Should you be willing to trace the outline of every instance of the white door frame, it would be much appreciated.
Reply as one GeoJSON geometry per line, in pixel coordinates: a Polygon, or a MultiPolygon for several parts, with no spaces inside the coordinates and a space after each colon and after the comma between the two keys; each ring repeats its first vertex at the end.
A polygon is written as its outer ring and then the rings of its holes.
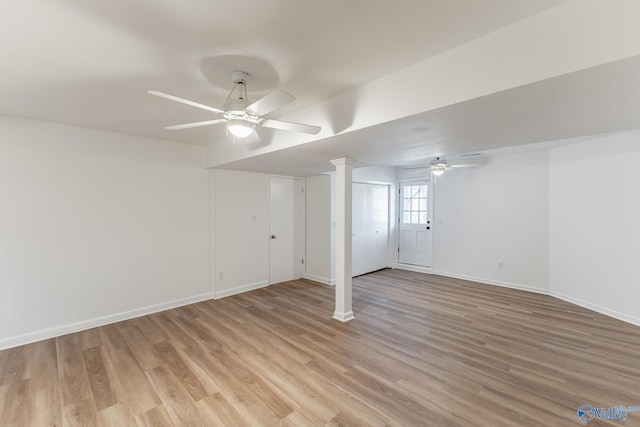
{"type": "MultiPolygon", "coordinates": [[[[352,185],[357,184],[372,185],[376,185],[386,187],[387,195],[387,224],[385,234],[386,232],[386,240],[387,242],[385,254],[385,268],[390,267],[393,263],[390,262],[390,244],[392,243],[391,236],[391,230],[393,218],[392,215],[392,187],[391,183],[383,181],[363,180],[353,180],[352,185]]],[[[365,274],[368,272],[360,273],[361,274],[365,274]]],[[[353,219],[353,211],[352,213],[352,221],[353,219]]],[[[353,246],[352,249],[353,252],[353,246]]]]}
{"type": "Polygon", "coordinates": [[[395,256],[394,268],[431,274],[433,270],[433,243],[435,239],[435,229],[433,219],[433,201],[434,187],[432,178],[430,177],[423,178],[417,177],[399,180],[397,186],[397,197],[396,212],[397,214],[396,223],[398,230],[396,237],[397,250],[395,256]],[[403,185],[414,182],[428,183],[429,187],[429,190],[427,202],[428,217],[430,222],[432,235],[431,242],[431,253],[432,265],[428,267],[403,263],[399,261],[400,254],[399,250],[400,246],[401,232],[401,215],[403,211],[402,206],[402,200],[401,193],[403,185]]]}
{"type": "Polygon", "coordinates": [[[269,277],[268,281],[269,285],[274,283],[271,270],[271,263],[272,259],[271,248],[271,236],[272,232],[271,227],[271,180],[275,178],[291,180],[299,183],[301,191],[300,222],[300,227],[298,241],[294,243],[294,249],[296,245],[299,249],[293,255],[300,258],[301,264],[297,271],[299,272],[299,277],[303,277],[306,271],[306,258],[305,243],[306,239],[305,230],[305,196],[305,179],[289,176],[269,175],[269,189],[267,199],[268,197],[269,227],[269,231],[266,237],[269,248],[269,277]]]}

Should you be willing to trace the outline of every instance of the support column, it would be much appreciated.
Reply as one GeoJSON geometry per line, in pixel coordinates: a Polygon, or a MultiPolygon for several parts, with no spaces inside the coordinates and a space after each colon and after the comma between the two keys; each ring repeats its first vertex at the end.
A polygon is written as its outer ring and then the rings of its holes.
{"type": "Polygon", "coordinates": [[[354,319],[352,308],[352,167],[356,160],[347,158],[342,158],[330,161],[336,168],[336,190],[335,194],[336,200],[336,246],[335,250],[336,262],[335,310],[333,318],[344,322],[354,319]]]}

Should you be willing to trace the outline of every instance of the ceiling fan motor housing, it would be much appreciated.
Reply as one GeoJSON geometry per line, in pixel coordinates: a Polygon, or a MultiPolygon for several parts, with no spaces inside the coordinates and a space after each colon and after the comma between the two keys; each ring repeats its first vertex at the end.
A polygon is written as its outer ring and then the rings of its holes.
{"type": "Polygon", "coordinates": [[[438,157],[433,157],[435,158],[431,160],[430,165],[432,167],[445,167],[448,165],[444,157],[442,156],[436,156],[438,157]]]}
{"type": "Polygon", "coordinates": [[[232,79],[234,84],[244,84],[252,79],[248,72],[236,70],[231,73],[232,75],[232,79]]]}
{"type": "Polygon", "coordinates": [[[245,109],[247,105],[247,100],[239,99],[229,99],[223,104],[223,108],[225,112],[225,116],[227,113],[235,116],[241,115],[245,114],[245,109]]]}

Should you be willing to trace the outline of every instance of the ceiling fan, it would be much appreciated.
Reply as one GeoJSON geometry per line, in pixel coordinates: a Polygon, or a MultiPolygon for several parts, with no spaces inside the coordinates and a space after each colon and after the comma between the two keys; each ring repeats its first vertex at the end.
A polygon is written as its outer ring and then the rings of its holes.
{"type": "Polygon", "coordinates": [[[430,162],[428,168],[434,176],[440,176],[447,170],[458,168],[471,167],[475,165],[460,164],[452,165],[447,162],[444,156],[435,156],[430,162]]]}
{"type": "Polygon", "coordinates": [[[475,164],[449,164],[446,160],[444,156],[436,156],[430,161],[428,166],[422,166],[418,167],[406,168],[403,170],[420,169],[428,169],[432,174],[434,178],[434,183],[436,177],[441,176],[445,171],[453,169],[460,168],[475,167],[479,165],[475,164]]]}
{"type": "Polygon", "coordinates": [[[246,71],[232,71],[232,80],[234,85],[221,108],[213,107],[155,90],[147,91],[150,94],[212,112],[222,116],[215,119],[171,126],[167,126],[166,129],[173,130],[179,130],[224,123],[227,123],[227,131],[237,138],[244,138],[253,133],[256,125],[268,128],[311,134],[318,134],[322,128],[316,126],[272,119],[263,116],[295,100],[294,96],[285,91],[276,89],[254,102],[250,102],[247,95],[247,83],[251,77],[246,71]]]}

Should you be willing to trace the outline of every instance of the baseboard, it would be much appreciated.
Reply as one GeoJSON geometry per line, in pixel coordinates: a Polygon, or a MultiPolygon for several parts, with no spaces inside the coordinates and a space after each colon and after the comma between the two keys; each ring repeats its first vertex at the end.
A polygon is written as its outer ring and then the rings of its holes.
{"type": "Polygon", "coordinates": [[[250,284],[241,286],[227,290],[219,291],[215,291],[213,297],[214,299],[218,299],[250,291],[262,288],[268,286],[269,283],[266,281],[257,282],[250,284]]]}
{"type": "Polygon", "coordinates": [[[214,296],[209,292],[194,296],[132,310],[125,311],[115,314],[46,329],[30,333],[7,338],[0,340],[0,350],[11,348],[76,332],[130,319],[155,313],[170,309],[195,303],[211,299],[214,296]]]}
{"type": "Polygon", "coordinates": [[[433,271],[434,274],[492,285],[500,286],[515,289],[541,294],[548,295],[565,301],[594,311],[601,314],[632,324],[640,327],[640,318],[635,316],[631,316],[590,302],[566,295],[556,291],[512,283],[498,281],[476,277],[463,275],[440,271],[433,271]]]}
{"type": "Polygon", "coordinates": [[[472,281],[480,283],[504,287],[514,289],[526,291],[540,294],[549,295],[549,290],[547,289],[507,282],[498,281],[490,279],[480,278],[482,277],[469,276],[458,274],[435,270],[431,272],[434,274],[459,279],[472,281]]]}
{"type": "Polygon", "coordinates": [[[333,318],[342,322],[347,322],[354,319],[355,317],[353,311],[352,311],[345,313],[340,313],[336,312],[334,312],[333,318]]]}
{"type": "Polygon", "coordinates": [[[640,326],[640,318],[615,311],[602,306],[557,292],[551,291],[549,294],[554,297],[565,301],[591,310],[625,322],[640,326]]]}
{"type": "Polygon", "coordinates": [[[432,274],[433,272],[432,268],[431,267],[427,267],[408,264],[399,263],[395,263],[391,268],[404,270],[411,271],[428,274],[432,274]]]}
{"type": "MultiPolygon", "coordinates": [[[[635,316],[631,316],[593,303],[566,295],[555,291],[546,289],[506,282],[498,281],[472,276],[451,273],[443,271],[434,270],[428,273],[454,278],[472,281],[480,283],[510,288],[520,290],[551,296],[565,301],[594,311],[601,314],[632,324],[640,327],[640,318],[635,316]]],[[[416,271],[410,268],[405,268],[407,264],[394,264],[394,268],[416,271]]]]}
{"type": "Polygon", "coordinates": [[[317,282],[330,285],[335,284],[335,280],[332,281],[331,279],[309,273],[303,273],[303,278],[317,282]]]}

